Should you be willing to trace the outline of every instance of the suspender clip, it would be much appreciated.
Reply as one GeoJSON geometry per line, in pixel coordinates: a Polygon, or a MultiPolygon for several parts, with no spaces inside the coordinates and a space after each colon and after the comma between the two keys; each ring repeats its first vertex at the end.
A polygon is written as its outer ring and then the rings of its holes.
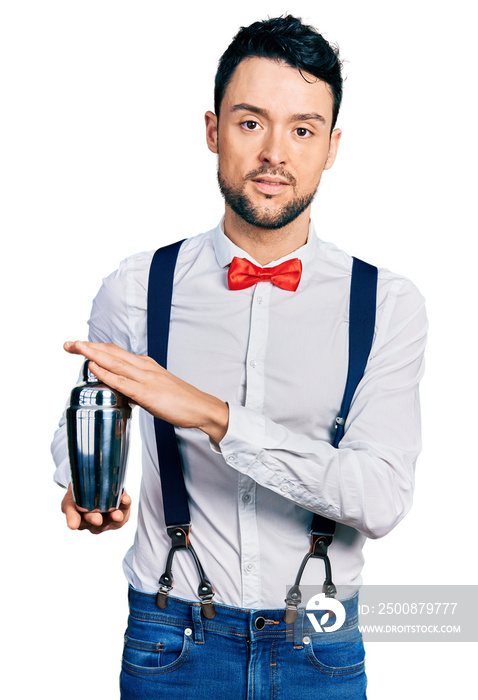
{"type": "Polygon", "coordinates": [[[300,604],[302,598],[299,586],[297,582],[289,591],[285,600],[286,604],[286,609],[284,617],[285,624],[291,624],[295,622],[297,618],[298,612],[298,608],[300,604]]]}
{"type": "Polygon", "coordinates": [[[161,585],[161,580],[164,575],[160,578],[160,586],[157,593],[156,598],[156,604],[159,609],[164,609],[167,604],[167,597],[169,593],[173,586],[161,585]]]}
{"type": "Polygon", "coordinates": [[[208,619],[213,619],[215,615],[215,610],[213,602],[214,592],[213,588],[209,581],[205,577],[201,581],[198,591],[198,594],[201,601],[201,609],[204,616],[208,619]]]}

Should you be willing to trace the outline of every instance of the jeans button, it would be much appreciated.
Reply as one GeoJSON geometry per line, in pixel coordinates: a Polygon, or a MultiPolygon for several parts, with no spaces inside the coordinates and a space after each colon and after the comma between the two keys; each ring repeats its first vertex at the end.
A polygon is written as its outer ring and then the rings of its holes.
{"type": "Polygon", "coordinates": [[[260,630],[263,629],[263,628],[265,624],[265,619],[262,617],[258,617],[255,621],[255,625],[256,629],[260,630]]]}

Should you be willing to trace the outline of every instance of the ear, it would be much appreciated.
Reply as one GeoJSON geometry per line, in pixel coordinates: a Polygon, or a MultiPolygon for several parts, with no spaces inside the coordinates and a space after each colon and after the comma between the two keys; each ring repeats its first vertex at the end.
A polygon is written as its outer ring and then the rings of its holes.
{"type": "Polygon", "coordinates": [[[324,170],[331,168],[335,161],[342,133],[340,129],[334,129],[331,135],[329,146],[329,151],[327,159],[324,168],[324,170]]]}
{"type": "Polygon", "coordinates": [[[210,151],[217,154],[218,152],[218,123],[217,116],[213,112],[209,111],[205,113],[206,134],[206,138],[208,147],[210,151]]]}

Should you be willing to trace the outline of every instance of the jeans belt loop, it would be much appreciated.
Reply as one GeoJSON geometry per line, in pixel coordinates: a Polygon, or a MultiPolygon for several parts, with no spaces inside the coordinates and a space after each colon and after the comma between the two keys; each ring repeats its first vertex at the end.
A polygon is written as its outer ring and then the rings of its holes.
{"type": "Polygon", "coordinates": [[[304,634],[303,627],[305,608],[299,608],[297,612],[297,618],[293,625],[293,644],[294,648],[301,649],[303,648],[303,638],[304,634]]]}
{"type": "Polygon", "coordinates": [[[192,606],[192,616],[194,631],[194,635],[195,643],[200,644],[204,644],[204,635],[202,619],[201,610],[201,605],[198,603],[194,603],[192,606]]]}

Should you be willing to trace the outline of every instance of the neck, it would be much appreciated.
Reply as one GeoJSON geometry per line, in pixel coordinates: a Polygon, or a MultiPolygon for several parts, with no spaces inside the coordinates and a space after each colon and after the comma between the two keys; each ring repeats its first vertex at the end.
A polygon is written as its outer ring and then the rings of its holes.
{"type": "Polygon", "coordinates": [[[279,229],[265,229],[247,223],[226,205],[224,224],[225,235],[235,244],[252,256],[262,266],[279,259],[295,251],[307,242],[309,229],[310,211],[309,207],[291,223],[279,229]]]}

